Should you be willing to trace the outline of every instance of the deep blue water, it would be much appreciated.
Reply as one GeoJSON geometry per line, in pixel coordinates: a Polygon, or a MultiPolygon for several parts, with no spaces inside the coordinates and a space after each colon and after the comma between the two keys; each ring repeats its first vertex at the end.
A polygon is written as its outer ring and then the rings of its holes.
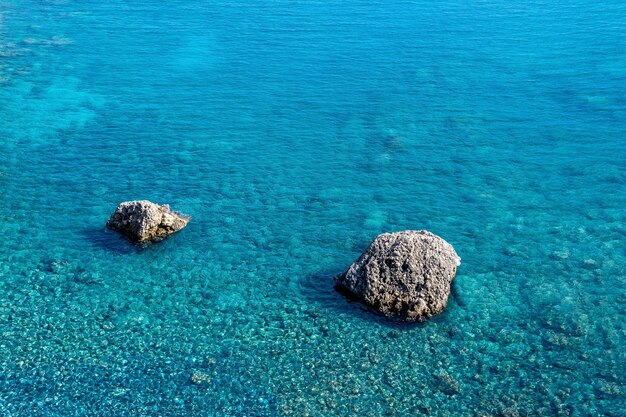
{"type": "Polygon", "coordinates": [[[619,1],[382,1],[166,1],[10,1],[0,2],[0,416],[8,416],[625,416],[626,386],[626,3],[619,1]],[[446,312],[421,326],[391,323],[349,303],[332,289],[332,276],[346,269],[379,232],[428,228],[454,245],[462,260],[446,312]],[[118,201],[148,198],[194,216],[187,228],[161,244],[140,251],[103,227],[118,201]]]}

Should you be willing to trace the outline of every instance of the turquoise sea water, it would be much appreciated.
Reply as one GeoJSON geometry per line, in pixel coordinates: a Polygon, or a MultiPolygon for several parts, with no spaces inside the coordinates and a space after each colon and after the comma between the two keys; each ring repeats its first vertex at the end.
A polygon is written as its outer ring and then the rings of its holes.
{"type": "Polygon", "coordinates": [[[166,1],[8,1],[0,5],[0,416],[625,416],[626,404],[626,4],[621,1],[382,1],[166,1]],[[462,260],[446,312],[423,325],[392,324],[333,292],[332,276],[346,269],[379,232],[427,228],[453,243],[462,260]],[[187,228],[163,243],[140,251],[103,227],[118,201],[149,198],[194,216],[187,228]]]}

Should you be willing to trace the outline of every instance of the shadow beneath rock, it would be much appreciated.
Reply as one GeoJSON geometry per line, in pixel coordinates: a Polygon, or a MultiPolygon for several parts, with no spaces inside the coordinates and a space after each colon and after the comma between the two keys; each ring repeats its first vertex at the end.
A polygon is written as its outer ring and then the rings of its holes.
{"type": "Polygon", "coordinates": [[[450,294],[448,301],[448,305],[446,309],[442,313],[442,314],[446,312],[450,307],[459,308],[465,309],[467,306],[464,300],[462,295],[459,291],[457,285],[454,285],[457,279],[456,277],[452,282],[450,294]]]}
{"type": "Polygon", "coordinates": [[[107,251],[122,255],[141,253],[144,248],[135,245],[118,233],[103,227],[101,228],[91,228],[83,230],[83,234],[87,241],[96,248],[103,249],[107,251]]]}
{"type": "MultiPolygon", "coordinates": [[[[388,328],[398,330],[419,328],[427,323],[410,323],[387,317],[369,308],[364,304],[352,297],[339,292],[334,287],[334,277],[341,271],[326,271],[306,276],[301,279],[299,284],[303,297],[312,305],[328,312],[330,316],[348,314],[358,319],[371,323],[375,323],[388,328]]],[[[437,319],[435,316],[431,321],[437,319]]]]}

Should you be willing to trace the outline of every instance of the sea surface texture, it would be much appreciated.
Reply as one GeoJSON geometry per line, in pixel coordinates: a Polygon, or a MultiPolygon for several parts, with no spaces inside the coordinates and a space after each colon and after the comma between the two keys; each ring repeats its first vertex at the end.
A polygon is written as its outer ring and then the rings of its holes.
{"type": "Polygon", "coordinates": [[[0,416],[249,416],[452,416],[626,416],[626,3],[620,0],[524,1],[469,0],[303,1],[44,1],[10,0],[0,3],[0,416]],[[389,322],[334,292],[332,276],[347,269],[378,233],[426,228],[450,242],[463,259],[445,312],[420,326],[389,322]],[[160,244],[140,250],[103,226],[120,201],[148,199],[194,216],[187,228],[160,244]]]}

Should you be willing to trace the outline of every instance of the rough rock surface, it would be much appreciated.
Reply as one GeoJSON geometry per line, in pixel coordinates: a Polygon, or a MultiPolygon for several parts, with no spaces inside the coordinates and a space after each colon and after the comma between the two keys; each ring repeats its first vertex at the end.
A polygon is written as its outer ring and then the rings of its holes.
{"type": "Polygon", "coordinates": [[[159,205],[146,200],[134,201],[124,202],[118,205],[116,211],[112,214],[107,223],[107,227],[117,231],[128,237],[132,241],[140,244],[144,244],[161,241],[170,235],[182,229],[188,224],[190,217],[171,211],[168,205],[159,205]]]}
{"type": "Polygon", "coordinates": [[[378,236],[356,262],[344,273],[335,278],[335,285],[337,290],[359,299],[373,309],[385,315],[408,321],[423,321],[439,313],[445,308],[449,296],[451,283],[460,264],[460,258],[451,245],[441,238],[427,231],[409,231],[385,233],[378,236]]]}

